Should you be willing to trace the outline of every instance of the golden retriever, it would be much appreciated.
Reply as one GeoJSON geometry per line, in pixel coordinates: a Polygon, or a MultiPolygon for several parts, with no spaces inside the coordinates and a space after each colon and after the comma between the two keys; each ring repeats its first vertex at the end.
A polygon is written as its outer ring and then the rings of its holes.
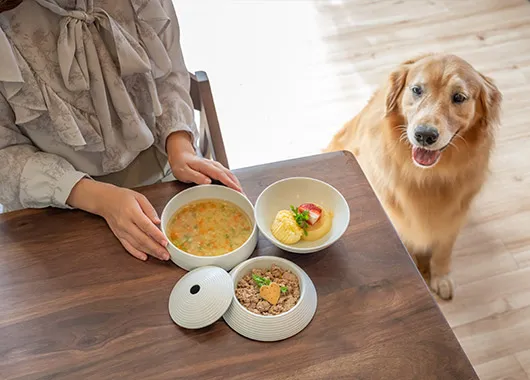
{"type": "Polygon", "coordinates": [[[476,71],[469,63],[454,55],[427,54],[403,63],[390,74],[385,85],[378,89],[361,112],[334,136],[326,151],[348,150],[354,154],[404,244],[416,263],[427,262],[427,276],[431,289],[443,299],[451,299],[454,294],[454,286],[450,276],[452,249],[472,201],[483,185],[487,176],[490,156],[494,141],[494,132],[499,121],[502,96],[492,80],[476,71]]]}

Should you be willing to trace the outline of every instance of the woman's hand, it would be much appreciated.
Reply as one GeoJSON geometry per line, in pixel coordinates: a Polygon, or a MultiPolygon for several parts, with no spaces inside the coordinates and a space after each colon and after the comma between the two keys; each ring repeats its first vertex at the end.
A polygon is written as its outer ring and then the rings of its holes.
{"type": "Polygon", "coordinates": [[[175,132],[170,135],[167,140],[166,147],[168,158],[173,174],[179,181],[187,183],[206,184],[210,184],[212,179],[217,180],[229,187],[240,192],[242,191],[241,185],[233,173],[218,162],[198,157],[195,153],[188,132],[175,132]]]}
{"type": "Polygon", "coordinates": [[[73,189],[67,203],[72,206],[100,216],[104,218],[112,231],[129,253],[140,260],[147,260],[148,255],[156,257],[161,260],[169,260],[169,254],[166,248],[167,240],[157,225],[161,223],[155,210],[146,197],[135,191],[83,178],[73,189]]]}

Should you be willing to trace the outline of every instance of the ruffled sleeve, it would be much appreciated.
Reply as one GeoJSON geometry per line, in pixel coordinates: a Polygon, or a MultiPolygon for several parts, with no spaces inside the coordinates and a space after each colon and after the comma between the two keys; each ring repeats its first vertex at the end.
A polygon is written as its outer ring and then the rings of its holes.
{"type": "Polygon", "coordinates": [[[6,210],[10,211],[23,208],[42,208],[50,206],[62,208],[70,208],[66,202],[72,189],[78,181],[88,175],[74,169],[72,165],[60,156],[41,152],[19,131],[14,122],[14,115],[3,95],[0,94],[0,163],[0,204],[4,205],[6,210]]]}
{"type": "Polygon", "coordinates": [[[3,31],[0,28],[0,51],[8,58],[0,61],[0,164],[0,203],[9,211],[24,208],[41,208],[51,206],[63,208],[69,208],[66,203],[71,190],[80,179],[87,176],[83,173],[76,171],[72,165],[57,155],[40,152],[24,134],[17,127],[14,112],[6,98],[19,92],[25,85],[13,51],[3,31]]]}
{"type": "Polygon", "coordinates": [[[194,120],[194,110],[192,100],[189,93],[190,87],[190,77],[184,61],[180,43],[180,31],[177,17],[171,0],[132,0],[133,5],[137,14],[137,29],[140,37],[152,61],[152,69],[158,95],[163,112],[157,117],[155,134],[157,147],[161,152],[166,153],[165,147],[167,138],[172,132],[185,131],[189,133],[195,148],[198,140],[198,132],[194,120]]]}

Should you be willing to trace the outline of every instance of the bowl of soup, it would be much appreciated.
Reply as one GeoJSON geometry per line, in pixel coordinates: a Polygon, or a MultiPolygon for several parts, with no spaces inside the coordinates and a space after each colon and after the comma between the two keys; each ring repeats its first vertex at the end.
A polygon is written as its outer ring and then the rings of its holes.
{"type": "Polygon", "coordinates": [[[190,270],[204,266],[218,266],[228,271],[248,258],[253,252],[256,246],[258,238],[258,231],[254,215],[254,209],[252,203],[242,194],[226,187],[218,185],[200,185],[188,189],[179,193],[170,200],[164,209],[162,215],[162,229],[169,242],[167,247],[173,262],[185,270],[190,270]]]}

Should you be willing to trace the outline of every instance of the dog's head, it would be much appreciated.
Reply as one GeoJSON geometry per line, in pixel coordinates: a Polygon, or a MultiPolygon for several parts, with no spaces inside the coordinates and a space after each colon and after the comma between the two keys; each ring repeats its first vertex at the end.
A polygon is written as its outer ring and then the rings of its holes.
{"type": "MultiPolygon", "coordinates": [[[[428,168],[437,164],[445,151],[449,152],[454,149],[458,149],[456,139],[466,142],[466,135],[470,141],[478,134],[489,133],[487,130],[498,123],[502,96],[492,80],[477,72],[472,66],[462,59],[453,55],[437,55],[429,54],[405,62],[390,75],[386,96],[386,117],[398,116],[400,121],[395,132],[406,144],[411,153],[413,162],[418,166],[428,168]]],[[[466,150],[466,144],[462,142],[462,147],[466,150]]]]}

